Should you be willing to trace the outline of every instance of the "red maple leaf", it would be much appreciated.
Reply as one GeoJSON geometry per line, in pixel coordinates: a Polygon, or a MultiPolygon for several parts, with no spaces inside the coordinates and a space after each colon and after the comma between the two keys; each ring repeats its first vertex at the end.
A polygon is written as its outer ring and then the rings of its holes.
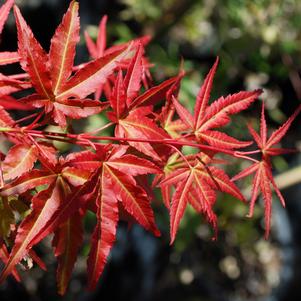
{"type": "Polygon", "coordinates": [[[22,99],[23,102],[28,103],[37,108],[44,107],[45,113],[50,114],[54,121],[61,126],[66,126],[66,116],[75,119],[82,118],[100,112],[106,105],[98,101],[84,98],[96,90],[100,84],[104,83],[110,74],[111,75],[116,67],[129,53],[131,46],[121,49],[110,54],[95,60],[87,64],[72,76],[73,61],[75,56],[75,48],[79,38],[79,29],[78,2],[72,1],[66,14],[57,29],[51,41],[49,56],[48,56],[33,35],[32,31],[26,23],[17,7],[14,8],[18,32],[18,51],[21,58],[20,62],[22,67],[29,75],[33,86],[37,93],[29,96],[22,99]]]}
{"type": "Polygon", "coordinates": [[[271,157],[291,152],[293,150],[284,148],[272,147],[279,143],[289,129],[292,123],[301,110],[301,104],[293,114],[280,128],[273,132],[269,138],[267,136],[267,128],[264,111],[264,102],[262,105],[260,128],[260,135],[250,126],[248,125],[249,131],[261,152],[262,156],[261,160],[245,169],[231,179],[235,181],[254,173],[252,192],[248,217],[253,217],[254,206],[260,189],[263,196],[265,211],[265,238],[268,238],[270,231],[272,201],[272,195],[271,184],[280,200],[283,207],[285,207],[285,202],[283,197],[274,180],[272,170],[271,157]]]}
{"type": "Polygon", "coordinates": [[[186,132],[195,136],[198,141],[208,143],[208,144],[218,148],[229,149],[240,148],[245,147],[251,144],[251,142],[242,142],[222,132],[211,129],[223,126],[229,123],[230,119],[229,115],[235,114],[245,109],[251,105],[262,92],[261,90],[256,90],[251,92],[243,91],[223,98],[223,96],[216,100],[210,105],[208,105],[214,77],[217,67],[219,59],[217,58],[213,66],[206,77],[203,84],[198,93],[194,110],[194,115],[191,114],[186,108],[181,105],[177,99],[173,96],[173,103],[180,118],[186,126],[186,132]]]}
{"type": "Polygon", "coordinates": [[[245,200],[237,187],[232,183],[226,173],[222,170],[214,166],[210,165],[212,159],[208,156],[202,153],[200,153],[195,155],[186,156],[184,161],[182,158],[173,157],[167,166],[165,167],[166,175],[160,183],[160,185],[165,191],[165,202],[169,203],[171,188],[171,186],[175,186],[176,190],[172,197],[170,211],[170,227],[171,243],[174,241],[180,222],[184,214],[185,208],[189,202],[197,212],[204,214],[209,223],[212,225],[215,232],[215,238],[217,233],[217,218],[212,209],[216,200],[216,190],[222,191],[228,193],[241,200],[245,200]]]}

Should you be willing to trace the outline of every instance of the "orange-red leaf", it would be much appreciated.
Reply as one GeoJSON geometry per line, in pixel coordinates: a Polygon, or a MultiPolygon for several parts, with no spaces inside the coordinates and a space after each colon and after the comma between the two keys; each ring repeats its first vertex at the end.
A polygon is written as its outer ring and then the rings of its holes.
{"type": "Polygon", "coordinates": [[[56,95],[60,93],[60,88],[67,80],[70,76],[72,71],[73,63],[75,55],[75,50],[76,44],[79,40],[79,27],[78,6],[78,2],[72,1],[61,23],[58,27],[51,41],[51,45],[49,55],[49,61],[51,74],[53,93],[56,95]]]}

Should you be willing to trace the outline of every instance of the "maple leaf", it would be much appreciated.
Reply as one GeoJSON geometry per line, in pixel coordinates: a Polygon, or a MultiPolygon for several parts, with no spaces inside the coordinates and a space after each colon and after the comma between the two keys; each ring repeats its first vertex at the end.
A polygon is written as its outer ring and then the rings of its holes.
{"type": "Polygon", "coordinates": [[[91,99],[85,99],[85,97],[94,92],[100,84],[104,83],[109,75],[112,74],[118,63],[128,55],[132,46],[127,47],[95,60],[87,64],[81,69],[71,76],[75,54],[75,48],[79,38],[79,29],[78,2],[72,1],[61,23],[58,27],[51,41],[49,57],[35,38],[31,30],[23,18],[18,8],[15,5],[14,9],[18,32],[18,51],[21,58],[20,62],[23,69],[29,74],[33,86],[37,93],[21,99],[22,102],[28,103],[35,107],[39,108],[43,107],[46,113],[51,115],[60,126],[66,126],[66,116],[75,119],[82,118],[100,112],[106,105],[91,99]]]}
{"type": "Polygon", "coordinates": [[[187,204],[190,203],[196,211],[204,214],[209,223],[212,225],[215,232],[215,238],[217,231],[217,218],[212,208],[216,200],[216,196],[215,191],[218,190],[228,193],[241,200],[245,200],[237,187],[232,183],[224,171],[214,166],[209,165],[211,159],[204,154],[201,153],[197,155],[185,157],[185,160],[175,160],[175,157],[169,162],[169,166],[166,170],[171,169],[161,181],[159,185],[164,188],[168,187],[168,193],[171,191],[170,187],[174,185],[176,189],[172,198],[170,210],[170,227],[171,243],[173,243],[181,220],[184,214],[187,204]]]}
{"type": "MultiPolygon", "coordinates": [[[[68,164],[65,160],[61,159],[54,167],[50,161],[47,166],[52,166],[53,170],[33,170],[24,174],[2,188],[0,194],[2,196],[20,195],[30,190],[42,185],[47,185],[46,189],[39,192],[32,197],[32,211],[22,222],[18,228],[14,246],[11,252],[7,263],[0,277],[0,281],[3,281],[11,272],[15,265],[19,263],[22,258],[30,251],[33,246],[51,232],[44,232],[44,235],[39,235],[39,233],[47,224],[62,205],[66,203],[66,199],[72,194],[72,183],[78,183],[78,178],[82,178],[81,185],[87,180],[90,174],[90,172],[80,171],[75,168],[68,168],[68,164]],[[76,178],[76,181],[71,181],[72,176],[76,178]]],[[[63,252],[60,247],[55,254],[60,257],[63,252]]],[[[64,291],[66,284],[60,282],[60,290],[64,291]]],[[[62,268],[63,263],[60,263],[59,270],[62,268]]],[[[59,223],[57,227],[61,225],[59,223]]]]}
{"type": "Polygon", "coordinates": [[[217,131],[213,131],[212,129],[226,125],[230,120],[229,115],[235,114],[247,108],[262,92],[261,90],[257,90],[249,92],[243,91],[223,98],[223,96],[216,100],[210,105],[208,105],[214,77],[217,67],[219,59],[217,58],[213,66],[207,75],[202,86],[201,87],[196,98],[196,102],[193,115],[184,107],[180,103],[175,97],[172,98],[174,105],[179,116],[182,121],[186,126],[185,131],[194,135],[198,141],[204,141],[208,144],[218,148],[228,149],[241,148],[249,145],[253,142],[242,142],[224,133],[217,131]]]}
{"type": "MultiPolygon", "coordinates": [[[[115,135],[117,137],[149,140],[154,139],[168,139],[170,137],[165,130],[158,126],[155,121],[147,116],[150,112],[150,108],[164,98],[169,90],[183,75],[181,74],[165,81],[159,85],[151,88],[142,94],[130,100],[127,96],[127,86],[123,85],[122,75],[120,72],[116,82],[115,90],[113,92],[111,100],[111,105],[114,111],[108,113],[108,117],[114,122],[116,122],[115,135]]],[[[128,143],[136,149],[158,161],[162,160],[154,148],[154,146],[146,142],[142,143],[129,141],[128,143]]],[[[137,54],[133,59],[133,65],[136,60],[137,54]]],[[[162,152],[169,153],[166,149],[162,152]]]]}
{"type": "Polygon", "coordinates": [[[232,182],[254,173],[255,173],[252,185],[252,192],[248,217],[253,217],[254,206],[260,189],[263,196],[265,211],[265,238],[267,239],[270,232],[272,201],[272,195],[271,184],[274,189],[283,207],[285,207],[285,201],[281,193],[274,180],[272,172],[272,166],[270,157],[282,154],[289,153],[291,149],[278,148],[272,147],[276,144],[278,144],[289,129],[292,123],[301,110],[301,104],[289,119],[278,129],[273,132],[269,138],[267,136],[267,128],[264,110],[264,103],[262,103],[261,119],[260,126],[260,135],[248,124],[249,131],[256,143],[262,155],[261,161],[253,164],[232,178],[232,182]]]}
{"type": "Polygon", "coordinates": [[[80,168],[86,168],[92,170],[97,170],[98,178],[89,203],[96,204],[96,212],[97,222],[92,236],[91,249],[88,259],[88,281],[90,289],[94,289],[103,270],[111,248],[115,240],[119,212],[120,210],[118,204],[120,202],[127,213],[131,215],[135,220],[147,230],[152,231],[155,235],[159,235],[159,231],[155,225],[154,216],[148,196],[142,187],[140,187],[134,177],[140,175],[151,173],[159,173],[160,169],[154,164],[147,160],[135,156],[131,154],[126,154],[127,147],[119,148],[110,147],[102,148],[98,147],[97,152],[94,154],[89,151],[70,156],[68,159],[70,164],[80,168]]]}

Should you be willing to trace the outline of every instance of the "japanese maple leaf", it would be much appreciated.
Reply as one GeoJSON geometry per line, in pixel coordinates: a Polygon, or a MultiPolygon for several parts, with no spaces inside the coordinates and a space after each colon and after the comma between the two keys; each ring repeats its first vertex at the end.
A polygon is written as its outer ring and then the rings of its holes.
{"type": "Polygon", "coordinates": [[[267,128],[264,111],[264,102],[262,105],[260,128],[260,135],[250,126],[248,126],[250,133],[254,139],[262,155],[261,161],[253,164],[232,178],[232,182],[254,173],[252,192],[248,217],[253,217],[254,206],[260,189],[263,197],[265,210],[265,238],[268,238],[270,231],[271,218],[272,200],[272,195],[271,184],[278,196],[283,207],[285,207],[285,201],[273,178],[272,168],[270,157],[291,152],[291,149],[278,148],[273,146],[279,143],[286,133],[294,120],[301,110],[301,104],[298,108],[288,120],[278,129],[273,132],[269,138],[267,136],[267,128]]]}
{"type": "Polygon", "coordinates": [[[216,195],[215,191],[218,190],[228,193],[241,200],[245,200],[237,187],[232,182],[224,171],[214,166],[210,166],[209,164],[211,160],[207,155],[201,153],[199,154],[185,157],[184,162],[178,162],[175,170],[168,172],[164,179],[160,183],[160,187],[168,187],[175,186],[175,192],[172,197],[170,211],[170,226],[171,244],[174,240],[181,220],[183,216],[188,202],[198,212],[204,214],[209,223],[212,225],[216,236],[217,228],[217,218],[213,210],[213,206],[216,200],[216,195]]]}
{"type": "Polygon", "coordinates": [[[66,116],[75,119],[83,118],[101,111],[105,105],[95,100],[84,98],[96,90],[99,85],[105,82],[108,76],[112,74],[118,63],[124,59],[129,53],[132,46],[127,47],[93,61],[87,64],[81,69],[71,76],[75,54],[75,48],[79,38],[79,29],[78,2],[72,1],[61,23],[58,27],[51,41],[50,51],[48,56],[36,39],[20,13],[19,9],[15,5],[14,9],[18,32],[18,51],[21,58],[20,62],[23,69],[29,74],[33,86],[37,93],[22,99],[23,102],[29,103],[33,106],[38,108],[43,107],[46,113],[51,115],[56,123],[63,127],[66,126],[66,116]]]}
{"type": "Polygon", "coordinates": [[[257,90],[249,92],[244,91],[223,97],[223,96],[216,100],[210,105],[208,105],[214,77],[218,63],[218,57],[213,66],[206,77],[202,86],[200,89],[196,99],[196,103],[194,109],[194,115],[191,114],[186,108],[181,105],[177,99],[173,96],[173,101],[178,114],[183,123],[187,126],[188,132],[194,135],[199,141],[203,141],[217,148],[230,149],[239,148],[248,146],[252,142],[242,142],[222,132],[214,130],[213,129],[223,126],[229,123],[230,121],[229,115],[235,114],[247,108],[262,92],[261,90],[257,90]]]}
{"type": "MultiPolygon", "coordinates": [[[[138,91],[140,87],[139,82],[141,79],[141,70],[139,66],[136,62],[141,55],[139,52],[139,47],[129,66],[129,70],[123,81],[121,70],[116,80],[114,89],[110,101],[113,111],[108,113],[108,117],[114,122],[116,122],[115,135],[117,137],[133,139],[156,140],[169,139],[170,137],[165,130],[160,127],[155,121],[154,119],[148,116],[151,112],[152,106],[166,97],[166,94],[173,84],[178,81],[179,75],[169,79],[157,86],[152,87],[141,95],[137,95],[138,91]],[[133,69],[138,68],[138,70],[133,69]]],[[[136,149],[160,162],[161,158],[152,145],[146,141],[142,142],[129,141],[128,143],[136,149]]]]}
{"type": "Polygon", "coordinates": [[[98,176],[98,180],[91,198],[89,202],[97,205],[96,210],[97,223],[92,236],[91,249],[88,260],[88,280],[90,289],[94,288],[104,268],[108,255],[116,237],[116,229],[119,217],[119,208],[118,203],[120,203],[127,213],[131,216],[141,225],[147,230],[152,231],[156,236],[160,233],[155,224],[154,215],[150,205],[149,197],[143,187],[139,185],[135,177],[140,175],[144,175],[150,173],[161,173],[160,169],[150,161],[143,159],[131,154],[126,153],[127,147],[107,147],[98,149],[96,153],[86,152],[69,157],[70,163],[79,168],[87,168],[91,170],[97,170],[98,176]]]}
{"type": "MultiPolygon", "coordinates": [[[[7,196],[20,195],[44,184],[46,188],[35,194],[32,199],[32,211],[19,225],[16,237],[15,242],[6,265],[1,274],[0,278],[0,282],[4,280],[13,270],[16,264],[18,264],[25,255],[30,252],[31,248],[46,236],[54,231],[71,217],[72,213],[75,213],[80,207],[75,208],[75,212],[70,211],[70,215],[56,224],[56,227],[48,231],[44,231],[40,233],[54,217],[54,215],[61,206],[65,205],[71,196],[75,187],[82,186],[90,176],[90,172],[83,170],[79,170],[74,167],[68,166],[68,161],[61,159],[54,165],[50,162],[46,163],[47,169],[37,170],[33,170],[24,174],[17,179],[6,185],[0,190],[0,196],[7,196]]],[[[74,262],[72,255],[73,253],[68,245],[68,249],[63,249],[57,245],[56,255],[59,256],[59,270],[66,269],[67,273],[61,273],[60,280],[64,283],[59,283],[59,287],[63,291],[66,285],[65,283],[70,275],[69,271],[72,270],[74,262]],[[64,261],[60,260],[61,256],[65,256],[64,261]],[[71,258],[65,258],[70,255],[71,258]]],[[[78,205],[80,203],[77,197],[78,205]]],[[[74,248],[77,246],[74,243],[74,248]]]]}

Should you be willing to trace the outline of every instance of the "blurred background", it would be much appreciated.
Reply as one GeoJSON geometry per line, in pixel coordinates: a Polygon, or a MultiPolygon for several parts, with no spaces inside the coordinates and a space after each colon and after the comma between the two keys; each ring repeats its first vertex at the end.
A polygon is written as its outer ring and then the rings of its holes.
{"type": "MultiPolygon", "coordinates": [[[[94,216],[88,216],[86,222],[86,238],[74,271],[68,292],[63,298],[56,295],[55,278],[56,265],[49,240],[44,241],[37,250],[48,265],[48,273],[43,272],[35,267],[23,274],[24,284],[18,285],[11,279],[0,287],[0,300],[38,301],[43,300],[122,300],[145,301],[149,300],[198,301],[278,301],[301,300],[301,156],[298,153],[276,158],[274,162],[276,178],[285,196],[287,209],[282,209],[276,196],[273,205],[272,233],[268,241],[263,240],[263,205],[259,200],[252,220],[246,218],[248,207],[225,195],[220,196],[215,208],[219,218],[219,236],[216,242],[211,241],[212,232],[200,216],[188,209],[182,222],[175,244],[169,247],[169,228],[168,215],[159,200],[153,205],[157,215],[157,222],[164,235],[158,240],[137,226],[129,230],[126,224],[120,223],[117,241],[96,291],[91,293],[85,290],[86,277],[85,264],[90,234],[93,228],[94,216]]],[[[148,34],[153,38],[146,50],[153,65],[152,72],[155,83],[177,74],[182,57],[187,75],[182,82],[180,100],[192,110],[199,87],[217,55],[221,58],[213,89],[212,99],[242,90],[260,88],[264,89],[263,99],[267,110],[267,121],[271,129],[276,128],[292,114],[301,101],[301,82],[299,74],[301,63],[301,2],[297,0],[256,0],[250,1],[231,0],[80,0],[81,38],[76,59],[78,64],[89,59],[84,43],[83,33],[86,29],[92,37],[97,37],[97,25],[103,15],[108,14],[107,38],[110,45],[148,34]]],[[[69,4],[68,0],[16,0],[37,38],[47,51],[52,36],[69,4]]],[[[229,130],[233,136],[247,140],[246,122],[251,122],[257,129],[261,105],[259,101],[245,112],[234,118],[229,130]]],[[[1,50],[16,50],[16,33],[13,16],[11,16],[1,37],[1,50]]],[[[301,148],[300,116],[282,142],[284,146],[301,148]]],[[[102,117],[92,116],[84,125],[87,130],[105,122],[102,117]]],[[[238,160],[233,166],[226,167],[231,175],[245,166],[238,160]]],[[[1,68],[0,72],[7,73],[15,70],[1,68]]],[[[246,181],[241,187],[247,187],[250,182],[246,181]]],[[[68,151],[65,145],[62,150],[68,151]]]]}

